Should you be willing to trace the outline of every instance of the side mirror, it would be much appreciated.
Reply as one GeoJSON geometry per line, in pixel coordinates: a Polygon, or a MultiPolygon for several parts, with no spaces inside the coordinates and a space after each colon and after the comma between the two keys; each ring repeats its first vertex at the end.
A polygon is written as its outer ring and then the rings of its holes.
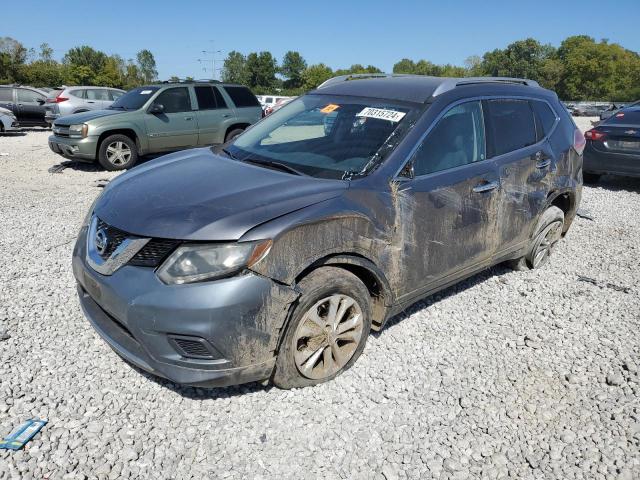
{"type": "Polygon", "coordinates": [[[162,114],[164,111],[164,106],[161,104],[156,104],[154,103],[149,109],[149,113],[152,114],[162,114]]]}

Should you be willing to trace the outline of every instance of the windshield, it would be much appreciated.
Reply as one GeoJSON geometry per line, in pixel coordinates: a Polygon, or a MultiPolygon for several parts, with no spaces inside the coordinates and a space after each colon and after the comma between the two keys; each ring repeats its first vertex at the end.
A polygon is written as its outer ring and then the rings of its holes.
{"type": "Polygon", "coordinates": [[[160,87],[146,86],[132,89],[117,99],[108,109],[136,110],[142,107],[159,88],[160,87]]]}
{"type": "Polygon", "coordinates": [[[292,101],[238,137],[226,150],[232,156],[240,160],[263,162],[277,162],[308,175],[326,178],[347,178],[368,173],[377,164],[394,148],[401,135],[407,128],[415,111],[406,104],[384,100],[355,97],[319,95],[309,94],[292,101]]]}

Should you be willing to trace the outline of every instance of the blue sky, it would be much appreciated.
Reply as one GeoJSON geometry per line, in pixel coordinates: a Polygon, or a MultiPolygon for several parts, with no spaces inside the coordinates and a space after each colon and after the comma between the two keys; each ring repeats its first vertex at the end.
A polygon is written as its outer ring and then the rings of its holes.
{"type": "Polygon", "coordinates": [[[514,40],[531,37],[556,46],[568,35],[586,34],[599,39],[604,38],[640,53],[640,0],[616,0],[614,15],[602,15],[608,4],[600,1],[537,0],[532,2],[459,0],[454,2],[353,0],[310,2],[302,0],[269,2],[248,0],[225,2],[187,0],[166,2],[141,0],[75,1],[38,2],[25,0],[20,2],[6,1],[0,12],[0,36],[12,36],[33,49],[43,42],[49,42],[58,58],[73,46],[87,44],[111,54],[116,52],[126,58],[133,58],[138,50],[148,48],[154,53],[161,79],[174,75],[200,78],[211,77],[197,60],[207,56],[201,50],[222,50],[216,67],[222,66],[222,59],[231,49],[243,52],[270,50],[279,60],[287,50],[299,50],[309,64],[323,62],[334,68],[347,67],[353,63],[372,64],[390,72],[393,64],[403,57],[462,65],[468,56],[503,47],[514,40]]]}

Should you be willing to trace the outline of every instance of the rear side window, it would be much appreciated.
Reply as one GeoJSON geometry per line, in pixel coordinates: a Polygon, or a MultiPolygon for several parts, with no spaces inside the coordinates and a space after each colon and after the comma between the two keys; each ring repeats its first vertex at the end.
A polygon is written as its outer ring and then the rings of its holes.
{"type": "Polygon", "coordinates": [[[556,119],[556,115],[546,102],[538,101],[531,101],[530,103],[535,115],[537,135],[538,141],[549,134],[555,123],[556,119]]]}
{"type": "Polygon", "coordinates": [[[492,140],[493,151],[491,155],[496,156],[517,150],[536,143],[536,130],[533,112],[528,101],[513,99],[497,99],[485,101],[485,114],[489,128],[489,135],[492,140]]]}
{"type": "Polygon", "coordinates": [[[259,107],[260,105],[258,100],[248,88],[239,86],[227,86],[223,87],[232,100],[236,107],[240,108],[245,107],[259,107]]]}
{"type": "Polygon", "coordinates": [[[473,101],[458,105],[450,109],[438,122],[418,149],[413,159],[414,173],[418,176],[445,170],[480,161],[485,159],[485,138],[483,116],[481,105],[479,101],[473,101]]]}
{"type": "Polygon", "coordinates": [[[0,88],[0,101],[7,102],[12,102],[13,100],[12,89],[10,88],[0,88]]]}
{"type": "Polygon", "coordinates": [[[614,124],[633,125],[640,125],[640,111],[628,111],[622,110],[611,117],[603,123],[616,125],[614,124]]]}
{"type": "Polygon", "coordinates": [[[110,100],[107,91],[103,89],[88,89],[86,92],[86,98],[89,100],[97,100],[101,101],[106,100],[110,100]]]}
{"type": "Polygon", "coordinates": [[[174,113],[192,111],[188,88],[184,87],[180,87],[178,88],[174,88],[168,89],[160,93],[154,101],[154,104],[161,104],[164,108],[164,113],[174,113]]]}
{"type": "Polygon", "coordinates": [[[214,87],[213,88],[213,89],[216,101],[218,108],[224,109],[228,108],[227,104],[223,97],[218,88],[214,87]]]}
{"type": "Polygon", "coordinates": [[[29,103],[35,103],[39,100],[44,100],[45,98],[44,96],[36,92],[30,90],[24,89],[17,89],[17,98],[18,102],[29,103]]]}
{"type": "Polygon", "coordinates": [[[86,90],[85,90],[79,89],[81,90],[71,90],[69,93],[75,97],[83,99],[86,98],[86,90]]]}
{"type": "Polygon", "coordinates": [[[108,92],[111,100],[116,100],[125,94],[122,92],[114,90],[109,90],[108,92]]]}
{"type": "Polygon", "coordinates": [[[212,87],[208,86],[196,86],[195,89],[198,105],[199,110],[208,110],[216,108],[216,103],[214,93],[212,87]]]}

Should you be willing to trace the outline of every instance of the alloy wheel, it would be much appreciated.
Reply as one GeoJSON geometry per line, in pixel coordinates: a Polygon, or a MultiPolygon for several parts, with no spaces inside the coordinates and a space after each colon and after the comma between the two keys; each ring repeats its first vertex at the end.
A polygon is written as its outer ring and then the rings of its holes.
{"type": "Polygon", "coordinates": [[[130,161],[132,153],[131,148],[124,142],[120,141],[116,141],[111,143],[107,146],[106,153],[107,160],[114,166],[121,166],[126,164],[130,161]]]}
{"type": "Polygon", "coordinates": [[[304,376],[310,379],[317,380],[325,379],[336,373],[346,365],[353,356],[361,341],[363,333],[363,316],[361,308],[353,298],[342,294],[334,294],[315,303],[303,316],[296,330],[293,340],[294,359],[298,371],[304,376]]]}
{"type": "Polygon", "coordinates": [[[560,239],[562,231],[563,221],[555,221],[546,226],[540,233],[537,240],[531,255],[531,264],[533,268],[538,268],[543,265],[547,261],[551,254],[555,245],[560,239]]]}

